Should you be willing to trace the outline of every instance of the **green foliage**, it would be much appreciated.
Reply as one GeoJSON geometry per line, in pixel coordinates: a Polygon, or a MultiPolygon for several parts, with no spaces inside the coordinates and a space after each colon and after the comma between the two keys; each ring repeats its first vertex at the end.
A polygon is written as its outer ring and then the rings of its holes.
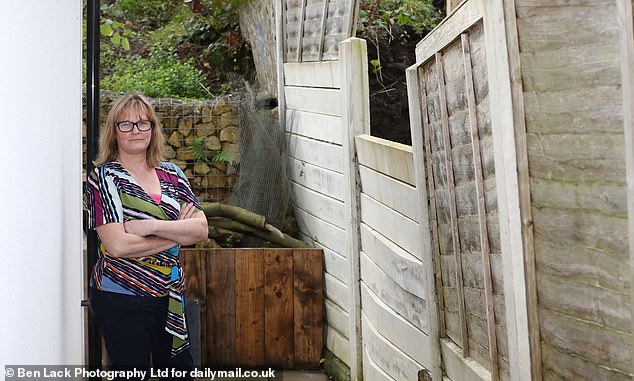
{"type": "Polygon", "coordinates": [[[115,4],[111,4],[111,11],[115,17],[122,19],[128,20],[136,24],[143,25],[155,28],[167,24],[171,19],[173,15],[183,4],[183,0],[116,0],[115,4]]]}
{"type": "Polygon", "coordinates": [[[381,71],[382,70],[382,66],[380,60],[378,59],[372,59],[374,60],[370,60],[371,68],[372,70],[375,74],[381,71]]]}
{"type": "Polygon", "coordinates": [[[230,151],[221,151],[213,153],[208,151],[206,147],[206,137],[203,136],[195,138],[190,148],[190,150],[194,156],[196,161],[202,161],[206,163],[225,162],[231,164],[235,161],[235,154],[230,151]]]}
{"type": "Polygon", "coordinates": [[[109,19],[101,19],[100,31],[101,35],[109,38],[113,46],[129,51],[130,47],[128,38],[132,33],[131,29],[126,29],[124,24],[120,22],[109,19]]]}
{"type": "Polygon", "coordinates": [[[102,89],[120,92],[139,91],[151,97],[169,97],[204,98],[209,95],[203,86],[206,77],[200,70],[196,68],[191,59],[182,62],[173,50],[164,48],[159,45],[155,45],[150,49],[149,58],[136,57],[125,59],[120,59],[116,62],[113,73],[102,79],[102,89]]]}
{"type": "Polygon", "coordinates": [[[197,98],[207,98],[214,93],[224,93],[232,91],[243,83],[239,79],[245,77],[250,80],[254,76],[255,70],[250,50],[240,36],[237,9],[245,0],[203,0],[197,14],[192,9],[191,4],[181,0],[101,0],[101,67],[102,89],[117,91],[138,90],[152,96],[167,96],[197,98]],[[140,58],[151,54],[149,59],[140,58]]]}
{"type": "Polygon", "coordinates": [[[389,30],[390,26],[396,24],[402,26],[408,25],[413,28],[416,34],[422,35],[424,31],[430,30],[437,24],[440,19],[440,15],[437,9],[433,5],[431,0],[363,0],[360,9],[359,22],[364,27],[375,33],[389,30]]]}

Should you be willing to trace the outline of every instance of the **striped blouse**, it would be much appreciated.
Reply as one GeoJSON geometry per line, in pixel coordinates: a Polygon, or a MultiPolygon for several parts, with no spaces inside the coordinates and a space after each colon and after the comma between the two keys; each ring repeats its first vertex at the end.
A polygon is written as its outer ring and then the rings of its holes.
{"type": "MultiPolygon", "coordinates": [[[[114,161],[97,166],[87,178],[85,198],[85,207],[88,213],[88,227],[94,229],[107,223],[122,223],[129,220],[145,219],[178,220],[181,204],[192,203],[198,210],[202,208],[193,192],[185,175],[176,165],[166,162],[160,163],[155,169],[159,179],[161,194],[160,204],[156,201],[141,188],[134,179],[120,163],[114,161]]],[[[91,279],[91,286],[106,291],[131,295],[153,297],[169,296],[166,330],[173,335],[172,356],[177,355],[189,346],[184,314],[184,294],[185,288],[178,245],[157,254],[138,258],[117,258],[109,255],[101,242],[98,257],[91,279]]]]}

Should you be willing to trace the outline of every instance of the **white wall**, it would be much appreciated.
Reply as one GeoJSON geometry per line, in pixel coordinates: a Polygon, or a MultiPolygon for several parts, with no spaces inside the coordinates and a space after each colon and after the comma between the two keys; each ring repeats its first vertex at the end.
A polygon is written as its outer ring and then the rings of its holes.
{"type": "Polygon", "coordinates": [[[81,19],[82,4],[80,0],[67,0],[30,2],[2,0],[0,4],[0,198],[0,269],[2,300],[2,312],[0,316],[0,380],[4,380],[4,365],[9,364],[81,364],[83,360],[83,324],[80,303],[82,298],[81,187],[81,19]]]}

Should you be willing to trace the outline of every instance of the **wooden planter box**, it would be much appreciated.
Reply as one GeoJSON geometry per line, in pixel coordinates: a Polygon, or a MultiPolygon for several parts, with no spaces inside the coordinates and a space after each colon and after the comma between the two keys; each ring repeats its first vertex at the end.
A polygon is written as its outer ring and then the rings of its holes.
{"type": "Polygon", "coordinates": [[[286,369],[319,368],[323,344],[324,314],[323,271],[323,251],[319,249],[182,249],[181,259],[186,275],[186,296],[201,300],[202,354],[202,365],[208,367],[271,367],[286,369]]]}

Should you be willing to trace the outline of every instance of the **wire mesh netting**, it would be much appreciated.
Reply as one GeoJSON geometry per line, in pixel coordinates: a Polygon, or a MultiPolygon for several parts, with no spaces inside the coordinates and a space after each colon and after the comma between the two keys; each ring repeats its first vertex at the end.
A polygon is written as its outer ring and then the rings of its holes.
{"type": "Polygon", "coordinates": [[[285,133],[280,127],[277,119],[268,109],[258,109],[253,95],[249,94],[244,96],[239,109],[240,139],[240,169],[239,178],[233,193],[232,204],[250,210],[266,217],[267,221],[276,226],[281,226],[288,209],[290,200],[290,182],[287,176],[287,145],[285,133]]]}

